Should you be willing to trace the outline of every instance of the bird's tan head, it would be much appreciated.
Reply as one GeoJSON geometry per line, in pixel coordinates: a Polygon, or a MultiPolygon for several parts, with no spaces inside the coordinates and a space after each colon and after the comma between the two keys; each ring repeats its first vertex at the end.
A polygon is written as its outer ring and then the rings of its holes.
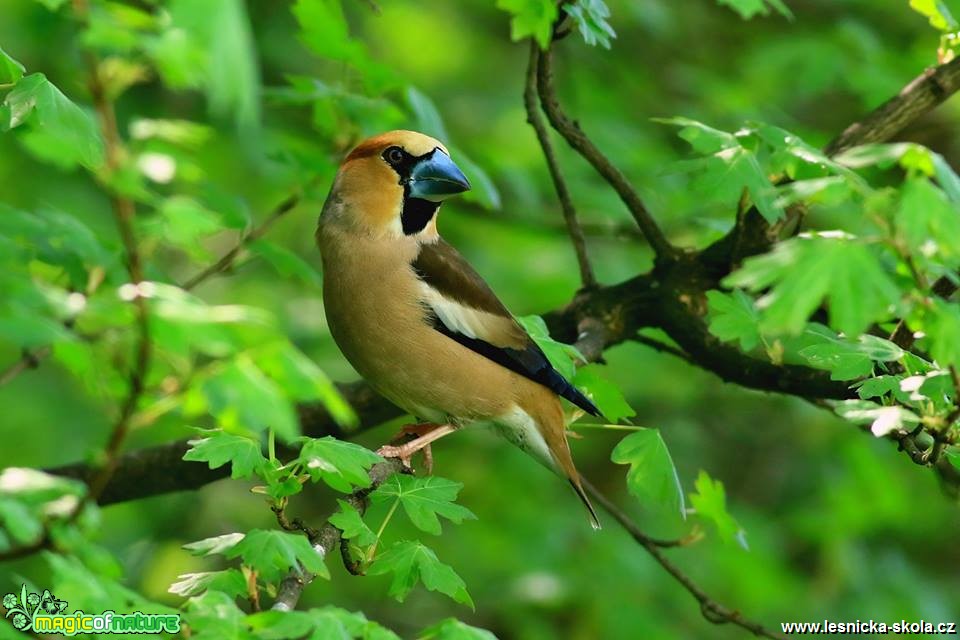
{"type": "Polygon", "coordinates": [[[440,203],[446,198],[470,189],[469,181],[451,159],[446,147],[436,139],[414,131],[398,130],[374,136],[362,142],[347,155],[337,175],[331,195],[339,204],[337,212],[325,211],[324,216],[333,215],[346,219],[339,221],[376,234],[415,235],[433,227],[432,222],[440,203]]]}

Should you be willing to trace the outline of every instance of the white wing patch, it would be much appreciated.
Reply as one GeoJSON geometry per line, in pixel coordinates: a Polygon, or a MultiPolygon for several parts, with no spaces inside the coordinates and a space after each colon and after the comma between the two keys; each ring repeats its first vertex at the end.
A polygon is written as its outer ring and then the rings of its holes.
{"type": "Polygon", "coordinates": [[[490,341],[490,332],[489,328],[503,322],[503,318],[485,311],[475,309],[448,298],[426,283],[421,283],[421,289],[424,301],[432,310],[440,321],[451,331],[459,333],[470,338],[490,341]]]}

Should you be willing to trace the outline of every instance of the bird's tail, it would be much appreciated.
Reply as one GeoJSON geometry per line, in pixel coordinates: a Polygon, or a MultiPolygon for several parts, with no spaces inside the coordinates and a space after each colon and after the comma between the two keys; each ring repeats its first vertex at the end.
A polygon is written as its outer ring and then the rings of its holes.
{"type": "Polygon", "coordinates": [[[596,512],[579,479],[570,478],[569,481],[577,495],[588,510],[592,528],[595,530],[600,530],[601,526],[596,512]]]}

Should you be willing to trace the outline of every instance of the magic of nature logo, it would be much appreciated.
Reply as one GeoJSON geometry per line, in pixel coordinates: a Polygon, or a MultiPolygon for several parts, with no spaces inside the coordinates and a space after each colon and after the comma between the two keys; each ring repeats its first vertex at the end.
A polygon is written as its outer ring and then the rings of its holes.
{"type": "Polygon", "coordinates": [[[110,611],[97,614],[87,614],[82,611],[66,614],[67,602],[59,599],[46,589],[41,594],[27,591],[27,586],[23,585],[19,595],[10,593],[3,596],[2,603],[6,611],[5,615],[16,629],[25,632],[72,635],[92,633],[177,633],[180,629],[180,614],[146,614],[139,612],[120,614],[110,611]]]}

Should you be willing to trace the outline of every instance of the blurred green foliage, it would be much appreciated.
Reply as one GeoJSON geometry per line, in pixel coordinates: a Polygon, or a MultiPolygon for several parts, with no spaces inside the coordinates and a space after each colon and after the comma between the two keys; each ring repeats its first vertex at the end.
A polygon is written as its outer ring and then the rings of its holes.
{"type": "MultiPolygon", "coordinates": [[[[356,419],[329,381],[356,379],[326,331],[312,231],[341,156],[363,136],[404,126],[444,138],[476,189],[443,209],[440,227],[518,315],[539,314],[567,303],[580,283],[542,156],[521,103],[527,36],[546,44],[557,7],[547,0],[375,0],[91,2],[85,25],[65,1],[0,0],[0,282],[0,363],[15,362],[23,349],[53,345],[51,359],[2,386],[1,466],[42,468],[97,457],[124,395],[133,339],[129,284],[107,192],[135,200],[136,229],[147,270],[151,330],[158,352],[127,448],[194,437],[190,459],[216,467],[231,463],[233,479],[192,491],[82,512],[78,525],[53,531],[72,554],[46,554],[2,566],[0,593],[39,585],[87,611],[186,606],[197,636],[213,638],[227,630],[364,637],[484,638],[486,628],[501,638],[735,637],[736,628],[708,625],[689,596],[611,521],[594,534],[567,487],[500,439],[469,429],[437,444],[436,478],[399,478],[379,488],[365,518],[338,495],[367,485],[374,449],[396,431],[397,421],[357,436],[359,446],[332,439],[300,440],[293,402],[322,401],[347,429],[356,419]],[[278,531],[264,493],[310,523],[334,515],[369,575],[353,578],[335,560],[319,565],[303,537],[278,531]],[[233,599],[246,593],[250,567],[274,584],[295,563],[331,576],[310,585],[297,615],[247,615],[233,599]],[[92,52],[126,144],[117,167],[108,170],[86,79],[92,52]],[[303,193],[302,203],[242,250],[230,272],[186,288],[196,274],[233,247],[291,193],[303,193]],[[302,446],[285,465],[259,448],[267,424],[279,440],[302,446]],[[380,524],[391,522],[379,554],[380,524]]],[[[834,162],[816,149],[957,46],[956,2],[846,0],[578,1],[564,7],[578,28],[558,49],[557,80],[566,107],[635,184],[669,236],[682,246],[702,247],[730,229],[744,188],[765,218],[778,220],[793,201],[809,203],[808,226],[842,233],[809,233],[748,262],[709,297],[711,332],[759,357],[828,369],[836,380],[868,379],[837,417],[799,400],[738,389],[684,362],[632,342],[575,373],[611,420],[630,417],[645,428],[630,434],[584,427],[572,446],[581,471],[659,537],[678,536],[697,526],[708,535],[674,554],[696,581],[719,600],[772,627],[790,620],[958,620],[959,511],[931,474],[846,420],[888,430],[945,416],[955,400],[944,367],[960,361],[960,313],[956,303],[913,304],[905,255],[931,280],[960,266],[957,102],[950,102],[906,131],[901,145],[861,148],[834,162]],[[928,362],[861,331],[890,319],[893,304],[925,330],[928,362]],[[768,175],[788,176],[793,184],[773,190],[768,175]],[[830,313],[809,321],[825,299],[830,313]]],[[[649,267],[653,259],[615,195],[567,146],[557,144],[601,283],[616,283],[649,267]]],[[[77,483],[7,468],[0,481],[26,489],[0,494],[0,548],[35,540],[46,519],[83,493],[77,483]]],[[[524,323],[571,377],[570,349],[550,339],[538,317],[524,323]]]]}

